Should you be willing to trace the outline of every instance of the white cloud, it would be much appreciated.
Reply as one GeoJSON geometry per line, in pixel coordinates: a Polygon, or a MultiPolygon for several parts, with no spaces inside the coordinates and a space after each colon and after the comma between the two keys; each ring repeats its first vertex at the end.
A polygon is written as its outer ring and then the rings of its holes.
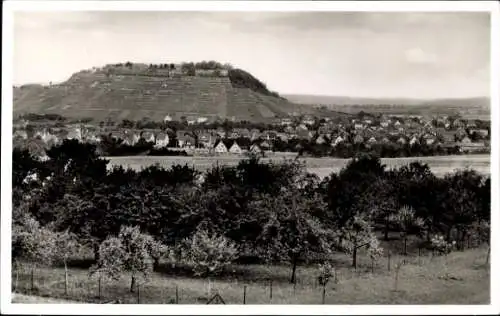
{"type": "Polygon", "coordinates": [[[427,52],[424,51],[420,48],[412,48],[405,51],[405,56],[406,60],[410,63],[419,64],[433,64],[437,63],[437,56],[434,54],[427,52]]]}

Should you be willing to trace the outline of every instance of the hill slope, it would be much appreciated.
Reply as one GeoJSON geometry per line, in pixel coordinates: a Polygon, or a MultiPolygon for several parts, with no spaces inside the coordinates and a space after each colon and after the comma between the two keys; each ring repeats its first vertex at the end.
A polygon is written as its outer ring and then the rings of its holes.
{"type": "MultiPolygon", "coordinates": [[[[234,84],[229,77],[187,76],[183,75],[169,76],[151,73],[124,71],[115,71],[111,74],[104,68],[75,73],[65,82],[53,86],[29,85],[14,88],[14,114],[34,113],[57,114],[72,118],[80,118],[87,117],[99,121],[109,118],[116,120],[137,120],[147,117],[156,121],[161,120],[167,115],[177,119],[183,116],[196,116],[215,117],[254,121],[266,121],[275,117],[281,117],[294,112],[305,114],[318,114],[325,115],[324,111],[311,106],[293,103],[272,93],[264,94],[260,91],[242,86],[241,82],[234,84]]],[[[331,115],[336,115],[327,111],[331,115]]]]}

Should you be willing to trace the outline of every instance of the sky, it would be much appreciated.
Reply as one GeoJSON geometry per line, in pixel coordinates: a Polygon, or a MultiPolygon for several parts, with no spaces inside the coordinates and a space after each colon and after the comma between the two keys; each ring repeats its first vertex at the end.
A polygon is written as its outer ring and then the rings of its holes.
{"type": "Polygon", "coordinates": [[[215,60],[223,63],[228,62],[251,73],[273,90],[283,94],[305,94],[362,97],[452,98],[489,96],[490,66],[490,17],[488,13],[474,12],[423,12],[419,13],[397,12],[177,12],[90,11],[70,12],[24,12],[14,13],[14,84],[61,82],[80,70],[121,62],[167,63],[188,61],[215,60]]]}

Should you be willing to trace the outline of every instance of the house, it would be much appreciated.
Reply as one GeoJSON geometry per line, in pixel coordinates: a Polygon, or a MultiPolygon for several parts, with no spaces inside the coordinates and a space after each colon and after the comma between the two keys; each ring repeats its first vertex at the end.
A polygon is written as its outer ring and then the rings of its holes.
{"type": "Polygon", "coordinates": [[[240,128],[242,129],[237,129],[237,131],[239,135],[239,137],[250,138],[251,134],[249,130],[246,128],[240,128]]]}
{"type": "Polygon", "coordinates": [[[360,123],[355,123],[354,126],[355,129],[358,130],[363,129],[364,127],[364,125],[360,123]]]}
{"type": "Polygon", "coordinates": [[[471,120],[470,120],[468,121],[467,122],[467,128],[476,128],[477,126],[475,121],[471,120]]]}
{"type": "Polygon", "coordinates": [[[460,139],[466,136],[467,134],[466,130],[462,128],[458,128],[460,129],[457,129],[455,133],[456,137],[456,138],[460,139]]]}
{"type": "Polygon", "coordinates": [[[100,143],[102,140],[100,136],[96,135],[93,133],[87,137],[87,140],[91,143],[100,143]]]}
{"type": "Polygon", "coordinates": [[[230,148],[229,147],[229,152],[233,154],[242,154],[243,152],[243,151],[236,141],[235,140],[230,148]]]}
{"type": "Polygon", "coordinates": [[[258,144],[253,144],[250,148],[250,152],[256,154],[263,154],[264,151],[262,150],[258,144]]]}
{"type": "Polygon", "coordinates": [[[469,131],[471,135],[474,133],[475,133],[480,136],[484,138],[487,137],[488,137],[489,133],[487,129],[470,129],[469,131]]]}
{"type": "Polygon", "coordinates": [[[16,130],[15,132],[14,130],[13,137],[18,137],[23,139],[27,139],[28,137],[28,135],[26,131],[24,130],[16,130]]]}
{"type": "Polygon", "coordinates": [[[177,134],[177,138],[179,146],[179,147],[184,148],[194,148],[196,144],[195,145],[195,141],[194,137],[189,134],[185,131],[178,131],[177,134]]]}
{"type": "Polygon", "coordinates": [[[46,155],[45,150],[44,143],[40,140],[42,139],[29,139],[26,144],[25,147],[33,156],[37,157],[41,157],[45,155],[46,155]]]}
{"type": "Polygon", "coordinates": [[[260,144],[260,148],[264,150],[270,150],[272,146],[271,145],[269,141],[264,140],[264,142],[263,140],[260,144]]]}
{"type": "Polygon", "coordinates": [[[221,154],[229,152],[227,147],[222,139],[219,139],[216,143],[214,147],[214,152],[218,154],[221,154]]]}
{"type": "Polygon", "coordinates": [[[420,144],[419,143],[419,141],[417,137],[415,136],[413,136],[409,142],[409,143],[411,146],[416,145],[420,144]]]}
{"type": "Polygon", "coordinates": [[[432,121],[428,121],[424,124],[424,128],[428,128],[430,129],[434,127],[432,123],[432,121]]]}
{"type": "MultiPolygon", "coordinates": [[[[113,132],[109,133],[109,136],[116,141],[120,139],[123,140],[124,138],[124,134],[120,131],[111,131],[113,132]]],[[[68,136],[66,137],[69,139],[71,139],[68,136]]]]}
{"type": "Polygon", "coordinates": [[[363,136],[359,135],[356,135],[353,140],[353,141],[355,144],[359,144],[364,142],[364,140],[363,136]]]}
{"type": "Polygon", "coordinates": [[[321,145],[327,143],[328,141],[327,137],[324,135],[319,135],[316,139],[315,143],[318,145],[321,145]]]}
{"type": "Polygon", "coordinates": [[[404,145],[407,144],[407,140],[403,137],[400,137],[397,141],[397,143],[404,145]]]}
{"type": "Polygon", "coordinates": [[[371,139],[370,137],[368,141],[366,141],[370,144],[374,144],[378,142],[377,141],[376,138],[372,136],[371,139]]]}
{"type": "Polygon", "coordinates": [[[82,140],[82,133],[80,127],[75,127],[77,128],[71,129],[69,130],[67,136],[66,134],[66,138],[70,140],[73,139],[82,140]]]}
{"type": "Polygon", "coordinates": [[[214,144],[214,138],[215,140],[214,133],[212,132],[203,132],[199,134],[199,141],[207,148],[212,148],[214,144]]]}
{"type": "Polygon", "coordinates": [[[340,135],[338,136],[333,140],[331,144],[332,146],[333,147],[334,147],[343,142],[344,142],[344,137],[343,139],[340,135]]]}
{"type": "Polygon", "coordinates": [[[208,118],[206,117],[198,117],[196,120],[197,123],[199,124],[203,124],[207,122],[208,120],[208,118]]]}
{"type": "Polygon", "coordinates": [[[167,133],[166,133],[161,132],[156,135],[154,142],[156,144],[153,146],[157,148],[168,147],[169,143],[169,137],[167,133]]]}
{"type": "Polygon", "coordinates": [[[389,122],[387,121],[382,121],[380,124],[381,127],[387,128],[389,126],[389,122]]]}
{"type": "Polygon", "coordinates": [[[132,133],[132,137],[133,143],[134,145],[138,143],[140,141],[141,137],[141,135],[137,133],[132,133]]]}
{"type": "Polygon", "coordinates": [[[455,142],[455,138],[456,138],[454,133],[449,131],[448,132],[442,133],[440,134],[442,138],[445,143],[451,143],[455,142]]]}
{"type": "Polygon", "coordinates": [[[401,126],[401,122],[398,120],[397,119],[394,123],[395,128],[396,127],[400,127],[401,126]]]}
{"type": "Polygon", "coordinates": [[[186,121],[188,125],[192,125],[196,124],[197,120],[197,117],[192,116],[188,116],[186,119],[186,121]]]}
{"type": "Polygon", "coordinates": [[[284,133],[278,133],[277,137],[280,139],[281,139],[281,141],[285,142],[289,142],[288,141],[290,137],[288,134],[284,133]]]}
{"type": "Polygon", "coordinates": [[[461,141],[462,144],[470,144],[472,142],[470,138],[467,136],[466,136],[462,138],[461,141]]]}
{"type": "Polygon", "coordinates": [[[125,145],[132,146],[136,144],[134,134],[132,133],[128,133],[124,135],[123,140],[123,144],[125,145]]]}
{"type": "Polygon", "coordinates": [[[299,130],[303,130],[307,131],[308,129],[308,128],[305,124],[301,123],[302,124],[299,124],[296,128],[297,133],[299,130]]]}
{"type": "Polygon", "coordinates": [[[140,137],[146,142],[148,142],[155,143],[155,137],[154,133],[146,131],[145,132],[141,132],[140,137]]]}
{"type": "Polygon", "coordinates": [[[305,116],[304,117],[301,122],[302,123],[306,125],[314,125],[315,123],[315,118],[311,116],[307,115],[305,116]]]}
{"type": "Polygon", "coordinates": [[[390,142],[389,138],[385,137],[380,141],[384,144],[386,144],[390,143],[390,142]]]}
{"type": "Polygon", "coordinates": [[[280,120],[280,124],[283,126],[292,125],[293,122],[291,118],[283,118],[280,120]]]}
{"type": "Polygon", "coordinates": [[[164,122],[168,122],[172,121],[172,117],[170,115],[166,115],[163,120],[164,122]]]}
{"type": "Polygon", "coordinates": [[[456,128],[461,128],[465,127],[465,125],[463,121],[459,119],[455,119],[453,122],[452,126],[456,128]]]}

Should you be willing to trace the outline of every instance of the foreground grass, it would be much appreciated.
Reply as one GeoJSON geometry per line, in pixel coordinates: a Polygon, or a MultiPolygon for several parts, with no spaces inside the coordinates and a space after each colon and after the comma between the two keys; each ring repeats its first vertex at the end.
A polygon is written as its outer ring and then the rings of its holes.
{"type": "MultiPolygon", "coordinates": [[[[323,288],[316,283],[317,268],[302,266],[298,268],[298,281],[295,287],[288,283],[290,268],[285,266],[239,265],[231,267],[229,276],[211,280],[182,276],[169,275],[167,271],[154,273],[150,281],[141,285],[138,293],[129,293],[130,277],[125,275],[118,281],[102,280],[101,297],[98,297],[98,280],[88,277],[88,270],[81,268],[71,268],[69,275],[70,284],[68,296],[64,294],[64,270],[60,268],[37,268],[35,274],[35,290],[31,292],[31,281],[30,270],[26,267],[20,271],[17,278],[17,292],[46,297],[96,303],[118,300],[122,303],[172,304],[176,302],[176,288],[178,292],[178,304],[206,304],[208,298],[217,292],[221,295],[226,304],[243,304],[243,288],[246,286],[246,304],[321,304],[323,288]],[[273,280],[271,297],[271,289],[269,280],[273,280]]],[[[486,249],[478,248],[461,252],[456,252],[444,257],[407,257],[399,272],[397,286],[395,281],[396,271],[395,264],[402,261],[403,257],[395,256],[391,257],[391,271],[388,271],[387,258],[382,258],[371,273],[371,265],[365,257],[360,257],[360,268],[356,271],[350,268],[343,257],[339,257],[344,263],[339,262],[337,276],[338,282],[331,281],[326,288],[325,304],[490,304],[490,268],[485,265],[486,249]]],[[[16,281],[15,273],[13,272],[13,286],[16,281]]]]}

